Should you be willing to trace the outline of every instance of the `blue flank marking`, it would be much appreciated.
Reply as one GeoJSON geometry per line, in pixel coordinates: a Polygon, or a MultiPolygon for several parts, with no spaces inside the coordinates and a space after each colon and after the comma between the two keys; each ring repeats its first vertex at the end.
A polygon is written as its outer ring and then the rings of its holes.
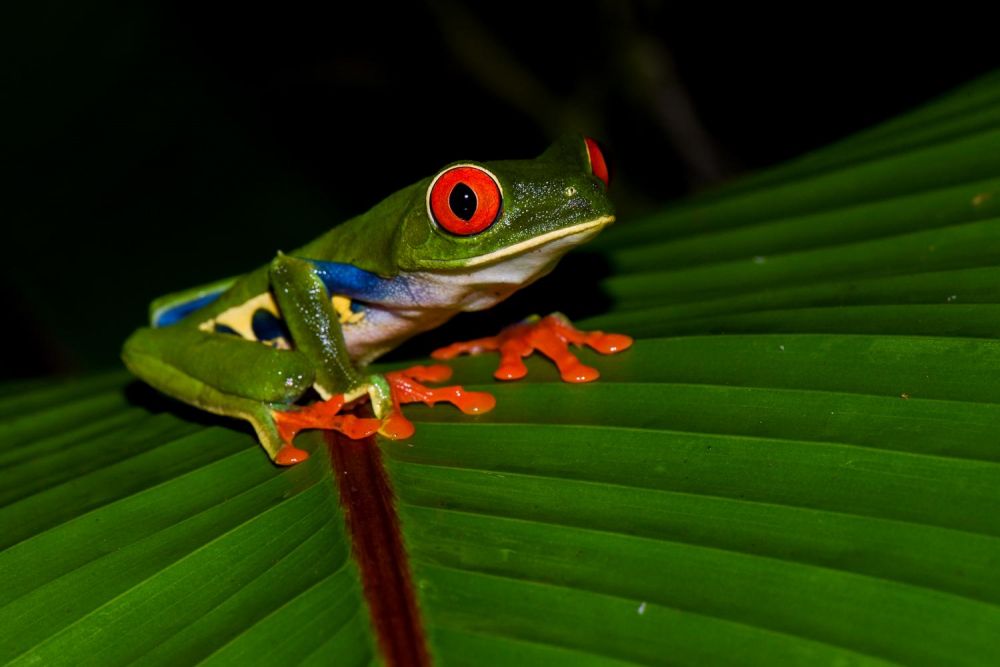
{"type": "MultiPolygon", "coordinates": [[[[351,299],[379,303],[400,295],[400,288],[405,289],[402,282],[382,278],[375,274],[349,264],[308,259],[330,294],[343,295],[351,299]]],[[[229,288],[227,287],[172,306],[158,314],[153,323],[153,327],[162,327],[174,324],[193,312],[217,300],[229,288]]],[[[271,336],[260,340],[268,340],[278,336],[271,336]]],[[[271,330],[267,325],[263,325],[270,334],[271,330]]],[[[352,303],[352,311],[357,307],[352,303]]]]}
{"type": "Polygon", "coordinates": [[[391,279],[384,279],[373,273],[364,270],[350,264],[309,259],[330,294],[340,294],[352,299],[358,299],[363,301],[378,302],[391,295],[395,282],[391,279]]]}
{"type": "Polygon", "coordinates": [[[225,290],[224,289],[216,292],[206,294],[188,301],[182,302],[162,311],[158,314],[153,322],[153,327],[157,328],[171,325],[178,322],[192,312],[217,300],[225,290]]]}

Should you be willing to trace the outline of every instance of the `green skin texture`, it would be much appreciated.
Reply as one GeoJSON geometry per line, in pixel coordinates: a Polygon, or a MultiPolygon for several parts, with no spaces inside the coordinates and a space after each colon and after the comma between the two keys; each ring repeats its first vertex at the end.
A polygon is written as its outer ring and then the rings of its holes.
{"type": "MultiPolygon", "coordinates": [[[[483,256],[522,244],[496,262],[508,262],[529,251],[531,240],[598,219],[613,220],[613,209],[603,182],[593,175],[586,146],[581,135],[564,136],[535,160],[454,163],[483,166],[497,178],[503,194],[501,212],[493,225],[473,236],[456,236],[441,228],[428,214],[426,197],[433,175],[397,192],[367,212],[331,229],[319,238],[287,254],[279,252],[272,262],[240,277],[215,284],[229,287],[217,300],[164,328],[140,328],[125,343],[121,358],[135,375],[164,393],[209,412],[249,420],[272,460],[284,444],[277,433],[273,413],[290,409],[313,386],[325,396],[344,394],[352,398],[369,393],[376,416],[384,417],[392,407],[388,384],[382,376],[365,374],[349,356],[343,331],[327,290],[309,262],[302,258],[348,263],[387,279],[408,273],[461,275],[462,270],[483,256]],[[294,349],[278,349],[253,341],[198,329],[200,324],[270,290],[291,337],[294,349]]],[[[210,285],[163,297],[152,304],[152,311],[207,291],[210,285]]],[[[424,329],[416,322],[412,334],[424,329]]],[[[456,303],[453,314],[463,309],[456,303]]]]}

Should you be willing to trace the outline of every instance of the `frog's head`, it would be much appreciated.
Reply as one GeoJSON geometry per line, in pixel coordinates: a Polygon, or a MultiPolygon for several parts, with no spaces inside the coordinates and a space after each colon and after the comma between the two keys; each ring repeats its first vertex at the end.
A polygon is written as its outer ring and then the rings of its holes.
{"type": "Polygon", "coordinates": [[[563,137],[536,159],[488,162],[463,162],[450,165],[433,176],[415,185],[410,205],[398,231],[394,250],[398,268],[408,272],[454,273],[501,265],[511,275],[504,282],[525,284],[547,273],[567,250],[586,241],[614,221],[614,209],[607,195],[608,169],[602,152],[594,140],[577,135],[563,137]]]}

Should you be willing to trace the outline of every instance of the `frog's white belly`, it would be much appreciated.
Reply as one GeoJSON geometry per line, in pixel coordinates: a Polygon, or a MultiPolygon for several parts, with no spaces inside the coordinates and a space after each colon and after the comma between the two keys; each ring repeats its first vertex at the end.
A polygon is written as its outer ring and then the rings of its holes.
{"type": "Polygon", "coordinates": [[[460,269],[409,273],[396,278],[404,283],[409,303],[395,303],[390,306],[372,304],[365,307],[365,317],[358,322],[343,325],[344,334],[350,356],[362,365],[389,351],[416,334],[436,328],[459,312],[483,310],[492,307],[519,289],[532,283],[550,272],[565,252],[595,236],[606,223],[603,218],[599,223],[575,233],[558,237],[521,252],[515,256],[505,258],[499,253],[492,263],[460,269]]]}
{"type": "Polygon", "coordinates": [[[407,283],[407,290],[413,297],[413,303],[400,303],[389,306],[370,304],[364,306],[364,317],[358,322],[342,325],[349,355],[359,363],[365,364],[393,349],[412,336],[438,327],[459,312],[488,309],[506,298],[518,289],[548,273],[556,265],[557,257],[545,262],[539,262],[531,266],[523,262],[517,267],[494,266],[450,272],[421,272],[409,274],[399,279],[407,283]],[[531,269],[527,273],[520,269],[531,269]]]}

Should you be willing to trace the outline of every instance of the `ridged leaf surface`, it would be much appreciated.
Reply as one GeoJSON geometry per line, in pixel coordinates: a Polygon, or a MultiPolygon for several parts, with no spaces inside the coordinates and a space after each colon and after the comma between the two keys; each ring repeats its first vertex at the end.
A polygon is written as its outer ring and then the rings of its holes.
{"type": "MultiPolygon", "coordinates": [[[[418,430],[410,441],[379,441],[392,484],[430,649],[438,665],[815,664],[997,664],[1000,645],[1000,77],[991,76],[911,114],[821,151],[641,220],[626,220],[591,245],[591,258],[611,268],[606,278],[578,282],[611,307],[578,325],[635,334],[636,346],[617,357],[582,356],[603,372],[599,383],[567,386],[546,363],[533,359],[525,382],[499,385],[490,380],[494,359],[459,359],[455,380],[498,396],[495,411],[474,419],[447,408],[409,408],[418,430]]],[[[0,407],[0,662],[19,664],[368,664],[379,660],[328,460],[319,437],[304,438],[315,455],[305,464],[281,471],[268,464],[248,431],[157,400],[119,373],[60,384],[34,382],[3,386],[0,407]]]]}

